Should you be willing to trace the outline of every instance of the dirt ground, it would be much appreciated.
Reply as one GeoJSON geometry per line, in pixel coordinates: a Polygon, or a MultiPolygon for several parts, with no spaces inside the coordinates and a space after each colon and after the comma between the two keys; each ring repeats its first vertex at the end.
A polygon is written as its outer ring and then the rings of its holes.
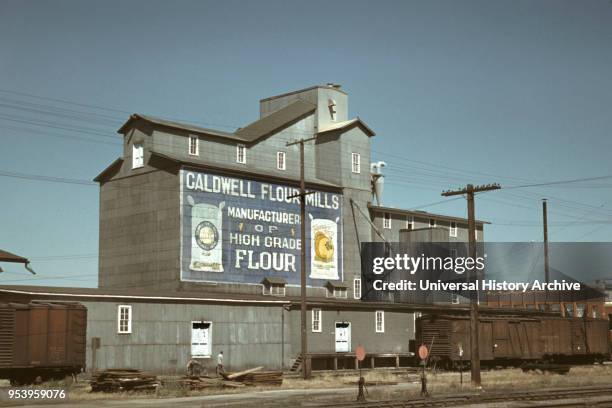
{"type": "MultiPolygon", "coordinates": [[[[59,381],[33,386],[29,388],[65,388],[68,395],[68,401],[64,401],[61,405],[86,406],[95,401],[96,405],[112,407],[149,407],[153,405],[164,406],[171,402],[171,406],[191,407],[235,407],[252,405],[256,399],[258,407],[297,406],[328,402],[350,401],[355,399],[358,373],[317,373],[311,381],[293,377],[285,378],[281,387],[246,387],[235,389],[208,389],[200,391],[191,391],[178,386],[171,378],[163,378],[165,385],[155,393],[134,392],[126,393],[91,393],[89,384],[83,378],[77,383],[59,381]]],[[[536,372],[525,373],[518,369],[505,369],[482,371],[482,378],[484,391],[513,390],[538,388],[569,387],[592,385],[612,384],[612,364],[605,365],[581,366],[573,367],[569,373],[564,375],[536,372]]],[[[384,370],[376,370],[364,371],[369,400],[385,400],[417,396],[420,391],[419,375],[415,372],[384,370]]],[[[428,372],[428,388],[431,394],[438,395],[472,390],[469,384],[469,373],[463,373],[463,386],[460,382],[460,374],[455,372],[428,372]]],[[[32,400],[16,403],[7,399],[8,382],[3,382],[0,386],[0,406],[52,406],[48,400],[33,404],[32,400]]]]}

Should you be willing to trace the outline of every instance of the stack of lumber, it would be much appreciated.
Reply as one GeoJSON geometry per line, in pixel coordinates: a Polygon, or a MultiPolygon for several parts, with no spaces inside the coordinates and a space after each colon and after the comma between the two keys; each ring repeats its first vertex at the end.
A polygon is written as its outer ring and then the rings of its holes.
{"type": "Polygon", "coordinates": [[[191,390],[200,390],[210,388],[223,388],[221,387],[233,388],[244,387],[244,384],[238,382],[225,380],[220,378],[212,378],[204,376],[203,377],[195,376],[187,376],[180,379],[179,383],[185,387],[187,387],[191,390]]]}
{"type": "Polygon", "coordinates": [[[250,373],[243,376],[236,380],[246,385],[252,385],[281,386],[283,379],[282,375],[283,375],[282,371],[267,371],[261,372],[250,373]]]}
{"type": "Polygon", "coordinates": [[[155,390],[160,384],[156,376],[147,374],[135,369],[109,369],[94,374],[90,382],[91,388],[93,392],[102,391],[107,392],[155,390]]]}
{"type": "Polygon", "coordinates": [[[228,374],[222,374],[226,380],[236,381],[245,385],[282,385],[282,371],[261,371],[264,367],[257,367],[255,368],[246,370],[239,372],[228,374]]]}

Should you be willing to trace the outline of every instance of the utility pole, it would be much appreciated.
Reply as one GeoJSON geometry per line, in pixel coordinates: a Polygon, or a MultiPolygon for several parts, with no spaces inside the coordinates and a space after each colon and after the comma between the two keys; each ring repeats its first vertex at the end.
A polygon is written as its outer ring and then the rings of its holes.
{"type": "Polygon", "coordinates": [[[304,154],[304,143],[316,139],[314,137],[306,139],[301,139],[297,141],[287,143],[288,147],[299,143],[300,149],[300,190],[298,194],[288,198],[300,197],[300,212],[301,242],[301,261],[300,265],[301,285],[300,283],[301,291],[300,305],[301,315],[301,345],[302,373],[304,379],[309,379],[311,373],[310,360],[307,356],[308,351],[307,336],[307,324],[306,283],[306,202],[306,195],[311,193],[306,192],[305,183],[304,154]]]}
{"type": "MultiPolygon", "coordinates": [[[[548,285],[550,279],[549,272],[549,265],[548,242],[547,217],[547,200],[542,198],[543,222],[543,228],[544,250],[544,263],[545,281],[548,285]]],[[[545,308],[547,312],[549,309],[548,299],[549,295],[548,290],[548,286],[547,284],[545,294],[545,308]]]]}
{"type": "MultiPolygon", "coordinates": [[[[478,192],[482,192],[500,189],[500,184],[492,184],[479,186],[475,186],[468,184],[465,188],[454,191],[446,191],[441,194],[446,197],[458,195],[466,195],[468,207],[468,221],[469,243],[469,255],[472,259],[476,259],[477,255],[476,246],[476,234],[475,211],[474,194],[478,192]]],[[[481,383],[480,362],[479,349],[478,330],[479,322],[477,296],[470,296],[470,338],[471,378],[472,384],[479,387],[481,383]]],[[[471,273],[473,279],[473,273],[471,273]]]]}

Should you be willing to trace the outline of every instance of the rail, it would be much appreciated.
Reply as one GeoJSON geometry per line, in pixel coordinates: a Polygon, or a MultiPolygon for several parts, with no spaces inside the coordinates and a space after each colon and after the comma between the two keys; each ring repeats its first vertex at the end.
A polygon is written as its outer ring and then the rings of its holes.
{"type": "Polygon", "coordinates": [[[409,400],[393,400],[379,401],[326,403],[322,405],[314,405],[308,404],[309,407],[362,408],[374,407],[381,408],[409,408],[457,406],[471,404],[489,404],[501,402],[522,401],[542,401],[536,406],[549,408],[557,407],[595,406],[600,407],[612,407],[612,386],[592,386],[572,388],[536,390],[528,391],[499,392],[488,394],[458,394],[424,398],[417,397],[409,400]],[[584,398],[606,396],[595,404],[591,401],[584,400],[584,398]],[[566,402],[558,400],[580,400],[580,401],[566,402]]]}

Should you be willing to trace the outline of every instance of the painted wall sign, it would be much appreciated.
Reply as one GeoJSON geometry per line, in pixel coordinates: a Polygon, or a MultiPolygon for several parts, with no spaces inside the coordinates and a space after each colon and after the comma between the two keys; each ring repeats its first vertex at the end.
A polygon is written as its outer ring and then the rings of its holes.
{"type": "MultiPolygon", "coordinates": [[[[299,191],[295,187],[197,171],[181,170],[181,280],[247,283],[259,284],[264,277],[279,277],[285,279],[288,285],[300,285],[300,206],[298,197],[290,197],[299,191]]],[[[319,191],[307,195],[306,218],[307,281],[308,286],[322,286],[329,280],[343,280],[342,267],[342,194],[319,191]]]]}

